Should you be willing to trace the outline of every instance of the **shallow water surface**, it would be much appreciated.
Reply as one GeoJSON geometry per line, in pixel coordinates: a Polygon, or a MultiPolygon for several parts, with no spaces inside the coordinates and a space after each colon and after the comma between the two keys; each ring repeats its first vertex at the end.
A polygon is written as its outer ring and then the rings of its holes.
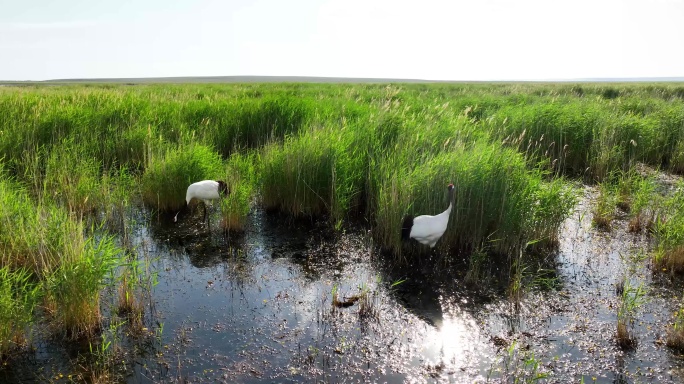
{"type": "MultiPolygon", "coordinates": [[[[256,210],[244,235],[227,238],[201,225],[196,217],[178,224],[160,216],[139,229],[133,239],[139,254],[154,260],[151,267],[159,274],[146,315],[153,341],[124,341],[132,360],[124,371],[125,382],[150,382],[464,382],[507,381],[535,370],[522,359],[538,363],[535,371],[545,373],[549,382],[665,382],[680,382],[684,377],[684,362],[664,346],[665,332],[681,296],[680,283],[651,273],[648,258],[636,257],[648,247],[648,237],[626,233],[626,221],[618,219],[609,233],[591,228],[590,205],[596,191],[587,187],[583,199],[563,226],[558,251],[525,272],[527,282],[550,282],[550,288],[527,290],[516,306],[506,293],[508,269],[490,265],[493,278],[478,289],[468,287],[464,278],[468,263],[457,258],[448,265],[429,255],[402,264],[376,250],[367,228],[351,226],[341,233],[333,233],[322,224],[294,222],[256,210]],[[647,302],[638,308],[634,326],[638,344],[634,351],[622,351],[614,342],[619,301],[615,286],[624,276],[634,285],[644,284],[647,302]],[[363,297],[347,307],[333,306],[335,292],[339,301],[363,297]],[[534,279],[544,267],[547,280],[534,279]]],[[[35,352],[23,366],[30,368],[3,372],[7,380],[29,382],[35,378],[61,382],[73,368],[73,354],[48,339],[38,340],[35,352]]]]}

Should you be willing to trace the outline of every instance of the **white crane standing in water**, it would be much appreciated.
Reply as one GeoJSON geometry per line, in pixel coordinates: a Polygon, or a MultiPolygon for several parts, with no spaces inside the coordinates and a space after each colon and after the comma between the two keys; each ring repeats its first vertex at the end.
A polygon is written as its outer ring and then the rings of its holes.
{"type": "Polygon", "coordinates": [[[421,243],[427,245],[433,248],[437,242],[445,232],[449,219],[450,214],[452,210],[454,198],[454,184],[448,184],[449,204],[448,208],[443,212],[435,216],[427,215],[423,215],[415,217],[409,215],[404,218],[402,226],[402,240],[408,240],[412,238],[421,243]]]}
{"type": "Polygon", "coordinates": [[[216,181],[212,180],[205,180],[193,183],[187,188],[185,205],[181,209],[174,217],[174,222],[177,222],[178,216],[180,213],[186,211],[192,199],[195,198],[203,201],[204,205],[204,212],[203,221],[207,220],[207,206],[211,201],[230,195],[230,190],[228,186],[225,182],[220,180],[216,181]]]}

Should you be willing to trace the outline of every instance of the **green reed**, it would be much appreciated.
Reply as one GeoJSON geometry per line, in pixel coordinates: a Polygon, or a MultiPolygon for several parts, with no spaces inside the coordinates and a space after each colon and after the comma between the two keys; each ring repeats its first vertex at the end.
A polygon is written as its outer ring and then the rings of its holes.
{"type": "Polygon", "coordinates": [[[245,154],[235,153],[227,160],[226,169],[226,174],[223,178],[229,186],[230,192],[228,196],[221,200],[222,214],[222,220],[221,225],[224,231],[242,231],[244,228],[258,190],[259,174],[257,154],[253,153],[245,154]]]}
{"type": "Polygon", "coordinates": [[[26,344],[26,340],[30,337],[30,327],[34,319],[34,309],[38,302],[40,293],[38,285],[31,281],[31,274],[25,269],[12,270],[7,266],[1,266],[0,271],[0,360],[6,359],[13,350],[18,349],[26,344]]]}
{"type": "Polygon", "coordinates": [[[109,236],[95,238],[91,237],[86,240],[78,251],[78,258],[69,260],[63,260],[56,270],[46,278],[46,308],[60,329],[64,331],[66,336],[73,338],[84,336],[93,336],[100,328],[102,316],[100,306],[100,292],[105,284],[105,277],[109,275],[118,262],[121,250],[115,246],[113,237],[109,236]]]}
{"type": "Polygon", "coordinates": [[[208,146],[192,143],[175,147],[173,146],[152,153],[148,159],[148,164],[141,179],[143,200],[146,204],[161,210],[177,210],[185,204],[185,198],[187,187],[192,183],[206,179],[216,179],[223,174],[223,165],[220,156],[208,146]]]}

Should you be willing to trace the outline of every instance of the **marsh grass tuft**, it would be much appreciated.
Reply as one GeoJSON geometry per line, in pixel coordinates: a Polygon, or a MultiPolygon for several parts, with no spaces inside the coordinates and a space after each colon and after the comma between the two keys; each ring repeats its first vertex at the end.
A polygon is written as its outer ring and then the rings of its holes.
{"type": "Polygon", "coordinates": [[[333,223],[342,220],[356,204],[361,190],[363,163],[364,157],[354,155],[354,148],[350,145],[355,136],[344,134],[349,130],[344,127],[327,126],[318,128],[313,127],[301,132],[298,136],[290,138],[282,144],[273,144],[266,147],[262,159],[262,199],[267,209],[277,209],[296,217],[328,215],[333,223]]]}
{"type": "Polygon", "coordinates": [[[611,228],[611,224],[615,217],[615,209],[617,202],[616,196],[610,185],[606,183],[599,185],[599,191],[592,213],[592,225],[599,229],[609,231],[611,228]]]}
{"type": "Polygon", "coordinates": [[[243,230],[254,199],[258,190],[259,172],[257,165],[258,157],[255,153],[245,154],[234,153],[228,160],[226,166],[226,174],[224,178],[230,189],[230,194],[225,198],[221,200],[222,214],[221,226],[225,232],[234,231],[239,232],[243,230]]]}
{"type": "Polygon", "coordinates": [[[47,277],[46,307],[67,337],[74,338],[93,335],[98,331],[101,324],[100,299],[100,291],[105,283],[105,277],[109,275],[117,262],[120,251],[114,244],[113,237],[103,236],[96,239],[90,238],[83,244],[78,257],[71,260],[64,260],[54,272],[47,277]]]}
{"type": "Polygon", "coordinates": [[[637,340],[634,328],[637,312],[640,306],[645,302],[646,288],[641,284],[637,286],[632,285],[629,280],[625,280],[624,287],[621,295],[619,299],[617,318],[616,339],[617,345],[624,350],[631,350],[637,347],[637,340]]]}
{"type": "Polygon", "coordinates": [[[146,264],[132,254],[128,254],[125,263],[121,264],[119,269],[120,273],[118,277],[118,295],[117,310],[118,314],[127,320],[127,330],[130,335],[138,336],[144,334],[144,305],[143,300],[146,294],[145,289],[151,289],[150,285],[146,285],[144,281],[148,276],[144,269],[146,264]]]}
{"type": "Polygon", "coordinates": [[[388,163],[378,183],[379,192],[375,232],[381,244],[400,254],[403,249],[400,237],[401,219],[404,215],[437,214],[448,208],[446,185],[452,181],[455,186],[455,205],[450,216],[448,228],[438,243],[439,248],[466,251],[485,247],[496,253],[516,252],[531,240],[540,239],[535,245],[539,247],[555,242],[557,234],[554,229],[558,227],[575,201],[575,196],[567,184],[560,180],[549,183],[543,180],[542,174],[528,169],[523,157],[515,151],[480,141],[469,145],[456,145],[451,150],[423,160],[408,172],[400,164],[388,163]]]}
{"type": "Polygon", "coordinates": [[[684,204],[684,183],[680,182],[676,186],[675,190],[671,195],[664,199],[658,210],[657,217],[653,225],[653,230],[657,244],[653,254],[654,264],[659,270],[667,270],[673,273],[684,273],[684,210],[681,209],[684,204]]]}
{"type": "Polygon", "coordinates": [[[488,255],[486,251],[480,249],[473,252],[468,259],[469,263],[467,271],[464,280],[467,284],[473,287],[483,287],[488,285],[488,274],[483,270],[488,260],[488,255]]]}
{"type": "Polygon", "coordinates": [[[359,292],[357,295],[359,298],[359,307],[358,314],[360,319],[365,320],[374,320],[376,321],[380,319],[379,306],[379,300],[377,288],[371,288],[368,283],[363,283],[359,288],[359,292]]]}
{"type": "Polygon", "coordinates": [[[185,204],[185,195],[188,186],[192,183],[206,179],[216,179],[223,174],[223,167],[221,157],[208,146],[197,144],[188,144],[162,150],[159,154],[153,153],[148,160],[148,165],[142,177],[142,194],[144,202],[160,210],[177,210],[185,204]]]}
{"type": "Polygon", "coordinates": [[[628,320],[623,318],[618,318],[616,336],[617,344],[621,349],[626,350],[631,350],[635,349],[637,345],[637,341],[636,336],[633,331],[629,327],[628,320]]]}
{"type": "Polygon", "coordinates": [[[46,159],[44,184],[41,193],[45,195],[49,195],[51,199],[61,203],[70,211],[80,217],[92,213],[95,209],[103,207],[100,175],[102,167],[98,160],[86,153],[83,146],[76,146],[72,140],[64,140],[59,146],[55,146],[46,159]]]}
{"type": "Polygon", "coordinates": [[[12,272],[8,266],[2,266],[0,270],[0,361],[4,360],[15,350],[26,344],[26,340],[30,337],[30,326],[34,319],[34,309],[38,302],[40,291],[40,286],[31,280],[31,274],[22,268],[12,272]]]}
{"type": "Polygon", "coordinates": [[[0,180],[0,223],[0,247],[2,254],[0,265],[7,265],[14,269],[19,268],[25,268],[41,278],[50,274],[62,263],[78,259],[85,243],[83,222],[70,216],[66,211],[49,200],[42,200],[36,204],[29,196],[26,190],[17,184],[10,181],[0,180]]]}
{"type": "Polygon", "coordinates": [[[678,352],[684,352],[684,308],[680,308],[675,315],[674,321],[667,331],[666,342],[666,346],[678,352]]]}

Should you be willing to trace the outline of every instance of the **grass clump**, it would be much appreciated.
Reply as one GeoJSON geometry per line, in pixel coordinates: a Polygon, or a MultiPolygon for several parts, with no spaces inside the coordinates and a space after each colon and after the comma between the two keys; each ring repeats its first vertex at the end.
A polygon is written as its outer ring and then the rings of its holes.
{"type": "Polygon", "coordinates": [[[624,350],[631,350],[637,347],[637,341],[635,333],[633,329],[638,308],[644,303],[645,299],[646,290],[642,285],[634,286],[627,280],[621,290],[620,302],[618,308],[617,318],[616,341],[618,346],[624,350]]]}
{"type": "Polygon", "coordinates": [[[17,184],[7,180],[0,180],[0,238],[0,249],[2,257],[0,261],[0,266],[9,266],[13,269],[25,268],[39,277],[48,275],[58,267],[61,262],[78,259],[84,241],[84,229],[81,221],[70,217],[65,210],[48,200],[44,200],[35,204],[26,191],[17,184]]]}
{"type": "Polygon", "coordinates": [[[83,147],[77,146],[71,141],[65,141],[59,146],[55,146],[46,160],[44,184],[42,193],[49,194],[51,198],[63,204],[68,210],[81,216],[103,206],[101,199],[103,196],[100,177],[102,166],[96,159],[88,155],[83,151],[83,147]]]}
{"type": "Polygon", "coordinates": [[[640,162],[656,166],[660,166],[662,154],[661,144],[658,140],[658,124],[656,120],[648,116],[638,116],[631,114],[617,114],[606,113],[604,125],[597,132],[591,146],[592,157],[590,166],[593,176],[600,181],[611,176],[611,173],[618,171],[627,171],[640,162]]]}
{"type": "Polygon", "coordinates": [[[101,316],[100,307],[100,290],[105,286],[105,277],[110,274],[116,264],[120,251],[115,245],[112,237],[105,236],[98,239],[90,238],[81,246],[78,259],[64,260],[54,272],[46,278],[47,289],[46,296],[46,306],[60,328],[64,330],[67,336],[73,338],[84,336],[92,336],[100,327],[101,316]]]}
{"type": "Polygon", "coordinates": [[[674,321],[672,325],[668,328],[666,339],[666,346],[678,352],[684,351],[684,308],[681,308],[676,312],[674,321]]]}
{"type": "Polygon", "coordinates": [[[152,154],[148,160],[148,165],[142,177],[142,193],[143,201],[147,204],[164,211],[177,210],[185,204],[185,198],[187,187],[192,183],[206,179],[214,179],[223,174],[223,167],[221,157],[208,146],[197,144],[191,144],[168,149],[160,154],[152,154]]]}
{"type": "Polygon", "coordinates": [[[125,263],[119,263],[118,275],[116,280],[118,284],[116,313],[127,320],[126,325],[128,334],[134,336],[141,336],[145,334],[144,313],[146,299],[151,301],[152,287],[157,284],[157,272],[152,270],[151,260],[147,257],[143,258],[136,257],[134,253],[130,252],[126,252],[125,263]]]}
{"type": "Polygon", "coordinates": [[[495,136],[501,138],[504,144],[516,148],[526,156],[531,163],[536,164],[542,163],[561,173],[572,175],[583,175],[590,164],[590,155],[587,149],[591,147],[594,138],[602,123],[603,112],[596,104],[582,101],[563,102],[558,101],[550,103],[540,103],[529,106],[516,105],[500,109],[491,122],[493,126],[491,129],[495,136]]]}
{"type": "Polygon", "coordinates": [[[673,194],[665,199],[659,209],[657,215],[658,215],[653,226],[653,231],[656,241],[656,248],[654,252],[654,265],[659,269],[664,270],[668,270],[673,273],[684,273],[684,183],[680,181],[677,185],[673,194]]]}
{"type": "Polygon", "coordinates": [[[592,212],[592,224],[599,229],[609,230],[614,219],[620,215],[625,215],[629,216],[628,231],[634,233],[640,233],[643,229],[652,227],[661,199],[660,195],[656,190],[657,185],[653,176],[644,175],[635,169],[624,172],[614,172],[599,185],[598,194],[592,212]]]}
{"type": "Polygon", "coordinates": [[[626,179],[626,184],[622,189],[622,196],[628,194],[628,197],[619,199],[623,202],[621,208],[628,213],[630,218],[628,228],[628,232],[638,233],[645,229],[650,230],[653,226],[656,218],[657,208],[662,200],[661,195],[657,192],[656,183],[653,177],[637,175],[632,175],[626,179]]]}
{"type": "Polygon", "coordinates": [[[551,184],[544,182],[541,173],[528,170],[523,156],[512,150],[480,141],[470,146],[455,147],[452,151],[442,153],[421,163],[408,173],[400,166],[389,166],[380,185],[375,232],[382,244],[399,253],[402,247],[400,236],[401,220],[404,215],[437,214],[447,209],[447,184],[452,181],[455,186],[455,201],[446,231],[439,241],[444,247],[467,251],[486,248],[496,253],[505,253],[519,249],[532,240],[540,240],[539,245],[555,241],[556,230],[574,202],[574,197],[565,183],[551,184]]]}
{"type": "Polygon", "coordinates": [[[235,153],[227,160],[226,170],[227,174],[224,178],[230,189],[229,195],[225,198],[221,200],[222,214],[222,218],[221,225],[224,231],[241,231],[243,230],[257,190],[258,174],[257,161],[258,157],[254,153],[248,154],[244,154],[235,153]]]}
{"type": "Polygon", "coordinates": [[[611,224],[615,217],[615,209],[617,202],[617,198],[612,187],[609,183],[602,183],[599,187],[599,192],[592,213],[592,225],[597,228],[603,230],[610,230],[611,224]]]}
{"type": "Polygon", "coordinates": [[[119,252],[112,238],[107,236],[86,237],[83,222],[68,214],[65,209],[44,198],[38,204],[32,201],[25,190],[8,180],[0,180],[0,246],[1,252],[0,268],[6,268],[11,271],[25,271],[35,280],[40,282],[41,295],[45,300],[45,307],[54,319],[55,329],[63,329],[69,337],[90,336],[98,329],[100,322],[99,294],[106,276],[111,272],[119,252]]]}
{"type": "Polygon", "coordinates": [[[39,285],[31,281],[31,274],[24,269],[20,269],[12,271],[7,265],[0,268],[0,360],[5,359],[17,347],[24,346],[29,328],[33,321],[33,310],[39,298],[39,285]]]}
{"type": "Polygon", "coordinates": [[[278,141],[287,135],[294,134],[308,121],[315,108],[316,103],[308,98],[284,97],[267,96],[263,98],[242,98],[234,100],[228,100],[219,97],[213,98],[206,98],[188,103],[184,109],[186,114],[184,120],[188,122],[191,127],[203,127],[201,133],[224,157],[228,157],[233,151],[245,148],[256,148],[273,141],[278,141]]]}
{"type": "Polygon", "coordinates": [[[332,222],[339,223],[358,201],[363,181],[363,156],[357,156],[352,145],[353,135],[345,134],[345,128],[328,127],[309,130],[280,144],[274,144],[266,147],[262,158],[263,202],[268,209],[277,209],[296,217],[329,215],[332,222]]]}
{"type": "Polygon", "coordinates": [[[130,228],[131,214],[131,209],[134,202],[139,200],[140,196],[140,186],[136,178],[129,169],[122,167],[120,169],[112,170],[103,174],[100,180],[100,187],[102,191],[102,207],[99,217],[106,230],[120,234],[123,239],[124,245],[129,241],[127,228],[130,228]]]}

